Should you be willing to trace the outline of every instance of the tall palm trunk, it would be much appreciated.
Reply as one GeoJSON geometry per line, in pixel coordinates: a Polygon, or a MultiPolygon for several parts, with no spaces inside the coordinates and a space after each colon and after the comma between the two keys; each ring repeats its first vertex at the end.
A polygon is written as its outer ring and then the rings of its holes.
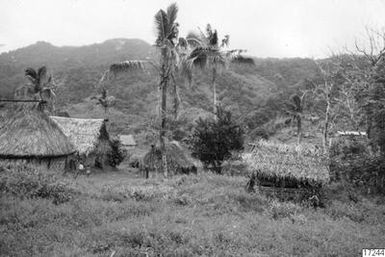
{"type": "Polygon", "coordinates": [[[178,90],[176,81],[174,77],[175,76],[172,76],[173,90],[173,95],[174,99],[173,100],[174,120],[177,120],[178,116],[179,108],[179,102],[180,104],[178,90]]]}
{"type": "Polygon", "coordinates": [[[166,178],[168,175],[167,159],[165,141],[166,124],[167,92],[167,87],[169,79],[169,70],[166,49],[162,49],[162,56],[163,62],[161,72],[161,80],[160,84],[161,90],[161,127],[159,137],[160,146],[162,159],[162,163],[163,173],[166,178]]]}
{"type": "Polygon", "coordinates": [[[213,112],[216,116],[217,112],[217,104],[216,87],[216,81],[217,73],[216,68],[213,68],[213,72],[212,76],[213,75],[212,79],[213,95],[213,112]]]}
{"type": "Polygon", "coordinates": [[[299,145],[301,143],[302,137],[302,119],[301,114],[298,114],[297,121],[297,144],[299,145]]]}
{"type": "Polygon", "coordinates": [[[108,120],[109,113],[108,110],[108,106],[105,106],[104,109],[104,120],[108,120]]]}

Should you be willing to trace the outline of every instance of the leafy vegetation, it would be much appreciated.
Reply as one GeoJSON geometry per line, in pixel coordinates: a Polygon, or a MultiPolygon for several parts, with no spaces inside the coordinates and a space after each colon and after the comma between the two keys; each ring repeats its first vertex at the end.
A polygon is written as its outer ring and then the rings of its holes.
{"type": "Polygon", "coordinates": [[[211,168],[216,172],[220,174],[222,170],[222,162],[231,157],[233,151],[239,151],[243,149],[243,132],[239,125],[233,120],[230,112],[222,108],[218,108],[216,117],[213,119],[199,119],[189,141],[193,156],[201,160],[204,165],[211,168]]]}
{"type": "Polygon", "coordinates": [[[110,140],[110,144],[111,148],[109,152],[107,154],[107,158],[109,165],[111,165],[113,167],[117,167],[124,159],[128,157],[128,153],[126,149],[125,150],[121,142],[118,138],[113,138],[111,139],[110,140]]]}

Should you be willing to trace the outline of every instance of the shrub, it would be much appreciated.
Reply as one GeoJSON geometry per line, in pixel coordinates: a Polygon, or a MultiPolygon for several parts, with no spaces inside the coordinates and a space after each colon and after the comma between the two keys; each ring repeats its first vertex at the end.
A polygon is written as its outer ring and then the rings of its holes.
{"type": "Polygon", "coordinates": [[[367,188],[370,192],[385,193],[385,186],[384,182],[385,178],[385,156],[382,154],[374,154],[369,151],[369,147],[367,142],[353,138],[345,138],[342,140],[335,141],[330,148],[330,170],[335,180],[343,180],[353,184],[353,185],[367,188]]]}
{"type": "Polygon", "coordinates": [[[33,198],[41,198],[52,199],[54,204],[59,204],[71,200],[76,192],[65,184],[58,182],[56,178],[51,174],[44,174],[31,167],[25,166],[15,166],[0,173],[0,192],[6,193],[20,197],[33,198]]]}
{"type": "Polygon", "coordinates": [[[381,110],[374,115],[374,123],[369,135],[370,136],[372,145],[379,148],[379,149],[384,155],[385,151],[385,110],[381,110]]]}
{"type": "Polygon", "coordinates": [[[111,149],[107,154],[108,162],[112,167],[116,167],[117,166],[126,158],[128,154],[126,149],[124,149],[120,140],[115,138],[111,140],[111,149]]]}
{"type": "Polygon", "coordinates": [[[222,169],[222,161],[231,157],[231,151],[236,150],[243,150],[243,131],[239,125],[232,120],[231,113],[219,107],[217,113],[216,119],[206,119],[204,120],[200,118],[197,123],[189,142],[190,147],[192,151],[193,156],[201,160],[206,167],[211,166],[216,172],[220,174],[222,169]]]}

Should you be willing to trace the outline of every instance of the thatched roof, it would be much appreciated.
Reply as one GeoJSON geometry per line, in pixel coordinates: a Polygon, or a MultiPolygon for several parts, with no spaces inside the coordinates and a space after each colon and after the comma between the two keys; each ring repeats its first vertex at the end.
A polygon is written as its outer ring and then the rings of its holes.
{"type": "Polygon", "coordinates": [[[40,158],[47,157],[54,157],[65,156],[71,154],[75,151],[74,147],[57,125],[45,114],[36,110],[26,110],[12,111],[8,111],[0,129],[0,158],[29,158],[36,157],[40,158]]]}
{"type": "Polygon", "coordinates": [[[121,142],[124,146],[135,146],[137,145],[133,136],[134,135],[120,135],[119,138],[121,142]]]}
{"type": "Polygon", "coordinates": [[[103,133],[106,133],[105,122],[103,119],[90,119],[70,118],[54,116],[49,117],[57,123],[67,137],[68,137],[75,147],[76,151],[81,155],[87,155],[94,151],[98,144],[102,135],[107,137],[108,140],[108,135],[103,135],[103,133]]]}
{"type": "MultiPolygon", "coordinates": [[[[195,165],[185,156],[183,148],[179,144],[179,143],[175,141],[170,142],[166,143],[166,154],[167,158],[168,168],[174,171],[177,171],[182,168],[190,168],[195,165]]],[[[143,160],[143,164],[153,170],[161,170],[162,166],[161,149],[157,146],[152,146],[149,152],[144,156],[143,160]]]]}
{"type": "Polygon", "coordinates": [[[243,156],[250,169],[258,173],[258,175],[268,178],[281,179],[290,179],[298,181],[314,182],[320,184],[326,184],[329,180],[329,172],[327,166],[327,157],[323,154],[321,149],[313,145],[290,145],[261,140],[255,144],[253,150],[249,153],[243,156]]]}

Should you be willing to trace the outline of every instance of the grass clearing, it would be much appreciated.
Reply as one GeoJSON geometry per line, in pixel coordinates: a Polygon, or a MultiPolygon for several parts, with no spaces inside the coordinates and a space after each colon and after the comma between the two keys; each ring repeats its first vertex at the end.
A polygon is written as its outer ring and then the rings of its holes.
{"type": "Polygon", "coordinates": [[[76,190],[77,194],[68,201],[56,204],[49,198],[25,198],[1,190],[0,205],[0,256],[109,256],[115,251],[115,257],[132,256],[358,256],[364,247],[384,247],[385,237],[385,206],[377,203],[372,199],[361,198],[358,202],[351,201],[344,196],[330,200],[325,209],[313,209],[289,202],[280,202],[267,198],[259,193],[247,194],[244,189],[247,179],[243,177],[232,177],[209,174],[200,174],[196,176],[176,176],[169,180],[155,179],[146,180],[121,172],[117,172],[110,174],[98,174],[88,177],[79,176],[75,181],[72,177],[59,178],[64,185],[72,190],[76,190]]]}

